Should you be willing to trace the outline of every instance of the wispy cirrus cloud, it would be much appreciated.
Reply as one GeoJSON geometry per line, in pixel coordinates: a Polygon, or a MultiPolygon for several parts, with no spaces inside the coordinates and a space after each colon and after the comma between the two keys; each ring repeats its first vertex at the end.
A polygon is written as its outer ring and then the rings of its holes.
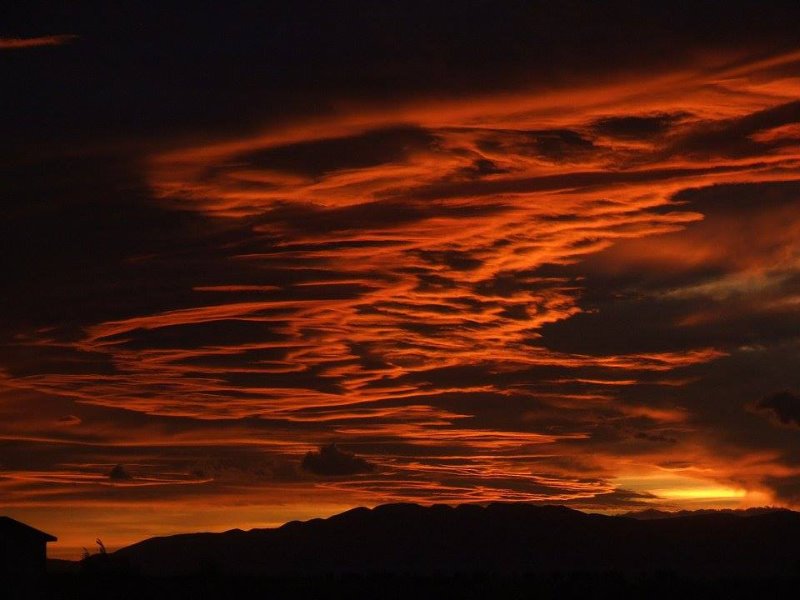
{"type": "Polygon", "coordinates": [[[56,35],[49,35],[30,37],[0,37],[0,50],[5,50],[26,49],[53,46],[58,46],[70,43],[77,39],[79,36],[72,34],[58,34],[56,35]]]}

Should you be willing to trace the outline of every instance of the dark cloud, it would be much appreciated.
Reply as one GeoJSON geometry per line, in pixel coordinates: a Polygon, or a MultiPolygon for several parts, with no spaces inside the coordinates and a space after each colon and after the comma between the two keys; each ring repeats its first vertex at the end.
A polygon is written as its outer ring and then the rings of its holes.
{"type": "Polygon", "coordinates": [[[460,172],[467,177],[472,178],[478,178],[486,176],[502,174],[511,172],[510,169],[502,167],[492,160],[484,158],[480,158],[473,161],[471,165],[462,169],[460,172]]]}
{"type": "Polygon", "coordinates": [[[436,264],[443,264],[455,270],[462,270],[467,271],[476,269],[483,264],[481,260],[472,256],[465,252],[453,251],[418,251],[417,253],[424,261],[436,264]]]}
{"type": "Polygon", "coordinates": [[[793,101],[749,114],[738,118],[700,123],[690,128],[687,134],[676,136],[667,152],[698,157],[703,156],[728,156],[738,158],[761,156],[786,146],[792,146],[797,144],[796,136],[781,137],[770,140],[760,140],[755,137],[758,133],[784,125],[800,122],[800,101],[793,101]]]}
{"type": "Polygon", "coordinates": [[[476,145],[479,150],[486,152],[536,157],[556,162],[574,162],[585,158],[598,149],[591,140],[586,138],[579,132],[568,129],[552,129],[548,130],[483,130],[476,145]]]}
{"type": "MultiPolygon", "coordinates": [[[[726,218],[735,219],[749,219],[764,213],[764,209],[778,209],[782,207],[793,207],[800,196],[800,181],[792,178],[784,180],[716,184],[708,186],[695,186],[678,191],[671,200],[681,205],[685,203],[714,219],[726,218]],[[753,197],[758,197],[759,202],[754,204],[753,197]]],[[[692,228],[702,227],[703,223],[692,224],[692,228]]],[[[768,244],[771,240],[765,240],[768,244]]]]}
{"type": "Polygon", "coordinates": [[[755,409],[766,413],[782,425],[800,427],[800,395],[787,391],[782,391],[764,397],[755,403],[755,409]]]}
{"type": "Polygon", "coordinates": [[[766,482],[771,489],[775,490],[776,494],[780,501],[796,505],[800,502],[800,477],[794,476],[786,477],[767,477],[766,482]]]}
{"type": "Polygon", "coordinates": [[[118,464],[114,466],[108,474],[108,479],[115,482],[132,481],[134,478],[122,464],[118,464]]]}
{"type": "MultiPolygon", "coordinates": [[[[288,205],[275,207],[269,214],[269,221],[260,227],[266,232],[277,226],[288,228],[289,232],[312,234],[354,231],[368,231],[372,229],[393,229],[428,219],[443,218],[456,218],[464,216],[464,206],[449,206],[443,203],[422,202],[410,196],[408,192],[392,192],[404,197],[400,199],[386,199],[349,206],[322,209],[318,207],[308,206],[288,205]]],[[[501,201],[494,200],[468,208],[468,214],[472,217],[489,216],[507,211],[511,208],[501,201]]]]}
{"type": "Polygon", "coordinates": [[[793,230],[799,221],[795,206],[800,193],[800,183],[794,180],[705,186],[680,190],[662,210],[672,210],[678,205],[704,215],[702,220],[690,223],[680,231],[639,239],[623,240],[570,266],[544,266],[539,275],[568,276],[583,283],[585,291],[581,297],[582,313],[542,327],[545,341],[552,348],[571,352],[606,353],[664,350],[712,345],[723,348],[778,344],[795,338],[800,322],[790,300],[799,290],[795,265],[786,258],[799,250],[793,230]],[[664,260],[664,249],[688,259],[674,262],[664,260]]]}
{"type": "Polygon", "coordinates": [[[316,177],[331,171],[365,168],[402,160],[410,153],[432,148],[436,142],[436,137],[430,132],[420,128],[408,127],[398,127],[370,131],[355,136],[317,140],[280,146],[236,156],[235,161],[251,167],[285,171],[316,177]]]}
{"type": "Polygon", "coordinates": [[[286,339],[286,335],[281,335],[274,330],[282,325],[280,321],[274,324],[261,323],[243,320],[220,319],[218,320],[195,324],[165,325],[161,327],[139,328],[104,337],[104,341],[122,348],[133,350],[142,349],[195,348],[205,346],[230,346],[252,344],[259,342],[279,342],[286,339]]]}
{"type": "Polygon", "coordinates": [[[640,116],[616,116],[603,118],[596,121],[591,125],[593,131],[601,135],[623,139],[640,140],[647,140],[667,133],[677,123],[689,115],[682,113],[663,114],[640,116]]]}
{"type": "Polygon", "coordinates": [[[375,466],[366,460],[351,453],[341,449],[335,444],[329,444],[320,447],[318,451],[312,451],[307,453],[302,460],[301,467],[311,473],[324,476],[343,476],[367,473],[375,471],[375,466]]]}
{"type": "Polygon", "coordinates": [[[567,162],[584,159],[587,154],[597,150],[592,141],[587,139],[577,132],[569,130],[551,130],[553,131],[537,132],[532,134],[534,139],[533,146],[537,154],[544,158],[558,162],[563,161],[567,162]]]}
{"type": "Polygon", "coordinates": [[[670,444],[674,444],[678,441],[674,438],[660,433],[646,432],[637,432],[634,437],[638,439],[656,443],[670,444]]]}
{"type": "Polygon", "coordinates": [[[391,195],[432,201],[463,197],[490,197],[494,195],[542,192],[552,192],[585,189],[598,189],[622,184],[653,183],[679,179],[687,177],[738,171],[738,167],[727,165],[684,168],[657,168],[632,171],[574,171],[569,173],[495,180],[484,180],[456,183],[449,182],[437,183],[417,188],[395,192],[391,195]]]}

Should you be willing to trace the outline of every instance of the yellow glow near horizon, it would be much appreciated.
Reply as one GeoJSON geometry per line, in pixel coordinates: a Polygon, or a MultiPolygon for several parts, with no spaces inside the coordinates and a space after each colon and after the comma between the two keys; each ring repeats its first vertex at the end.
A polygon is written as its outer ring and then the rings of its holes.
{"type": "Polygon", "coordinates": [[[621,488],[654,495],[654,504],[659,500],[674,501],[683,508],[690,508],[695,504],[713,503],[717,508],[735,508],[753,505],[753,501],[765,501],[761,494],[739,487],[721,484],[716,481],[701,477],[684,475],[672,472],[660,472],[653,473],[624,475],[615,479],[615,483],[621,488]]]}
{"type": "Polygon", "coordinates": [[[680,500],[706,500],[743,498],[747,496],[747,491],[743,489],[738,489],[720,486],[697,487],[695,488],[682,488],[660,489],[651,490],[651,492],[662,498],[680,500]]]}

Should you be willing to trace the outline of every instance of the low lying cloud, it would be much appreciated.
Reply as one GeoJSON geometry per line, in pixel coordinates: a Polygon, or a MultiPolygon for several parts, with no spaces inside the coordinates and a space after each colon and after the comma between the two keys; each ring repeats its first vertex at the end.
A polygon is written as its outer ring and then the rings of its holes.
{"type": "Polygon", "coordinates": [[[335,444],[329,444],[320,447],[318,451],[308,452],[304,457],[301,464],[303,469],[316,475],[329,476],[345,476],[372,472],[376,469],[373,464],[362,458],[341,449],[335,444]]]}
{"type": "Polygon", "coordinates": [[[114,466],[108,474],[108,478],[110,481],[119,482],[132,481],[134,478],[122,464],[118,464],[114,466]]]}
{"type": "Polygon", "coordinates": [[[782,391],[767,396],[763,398],[756,403],[756,409],[766,413],[775,420],[782,425],[789,426],[800,427],[800,395],[794,393],[789,391],[782,391]]]}
{"type": "Polygon", "coordinates": [[[57,35],[51,35],[32,37],[10,37],[0,38],[0,50],[26,49],[50,46],[59,46],[71,42],[79,37],[72,34],[59,34],[57,35]]]}

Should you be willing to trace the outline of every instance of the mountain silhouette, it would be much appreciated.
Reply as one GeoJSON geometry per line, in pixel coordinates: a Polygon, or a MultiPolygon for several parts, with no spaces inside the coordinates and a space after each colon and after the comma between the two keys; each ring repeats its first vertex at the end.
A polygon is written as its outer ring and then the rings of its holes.
{"type": "Polygon", "coordinates": [[[647,509],[628,512],[621,515],[641,520],[663,519],[670,518],[693,516],[715,514],[728,514],[738,516],[752,516],[760,514],[766,514],[786,510],[773,507],[755,507],[746,509],[699,509],[691,511],[687,510],[673,511],[667,511],[655,509],[647,509]]]}
{"type": "Polygon", "coordinates": [[[412,504],[386,504],[373,509],[357,508],[329,518],[289,523],[275,529],[232,530],[222,533],[198,533],[152,538],[113,552],[101,560],[147,575],[186,575],[209,572],[233,575],[304,576],[355,574],[433,575],[586,572],[650,573],[669,572],[694,577],[720,577],[744,574],[761,577],[796,576],[800,571],[800,557],[796,550],[796,540],[800,538],[800,513],[787,510],[731,511],[692,513],[669,517],[667,512],[643,517],[588,514],[561,506],[546,506],[517,503],[495,503],[487,505],[433,506],[425,507],[412,504]]]}

